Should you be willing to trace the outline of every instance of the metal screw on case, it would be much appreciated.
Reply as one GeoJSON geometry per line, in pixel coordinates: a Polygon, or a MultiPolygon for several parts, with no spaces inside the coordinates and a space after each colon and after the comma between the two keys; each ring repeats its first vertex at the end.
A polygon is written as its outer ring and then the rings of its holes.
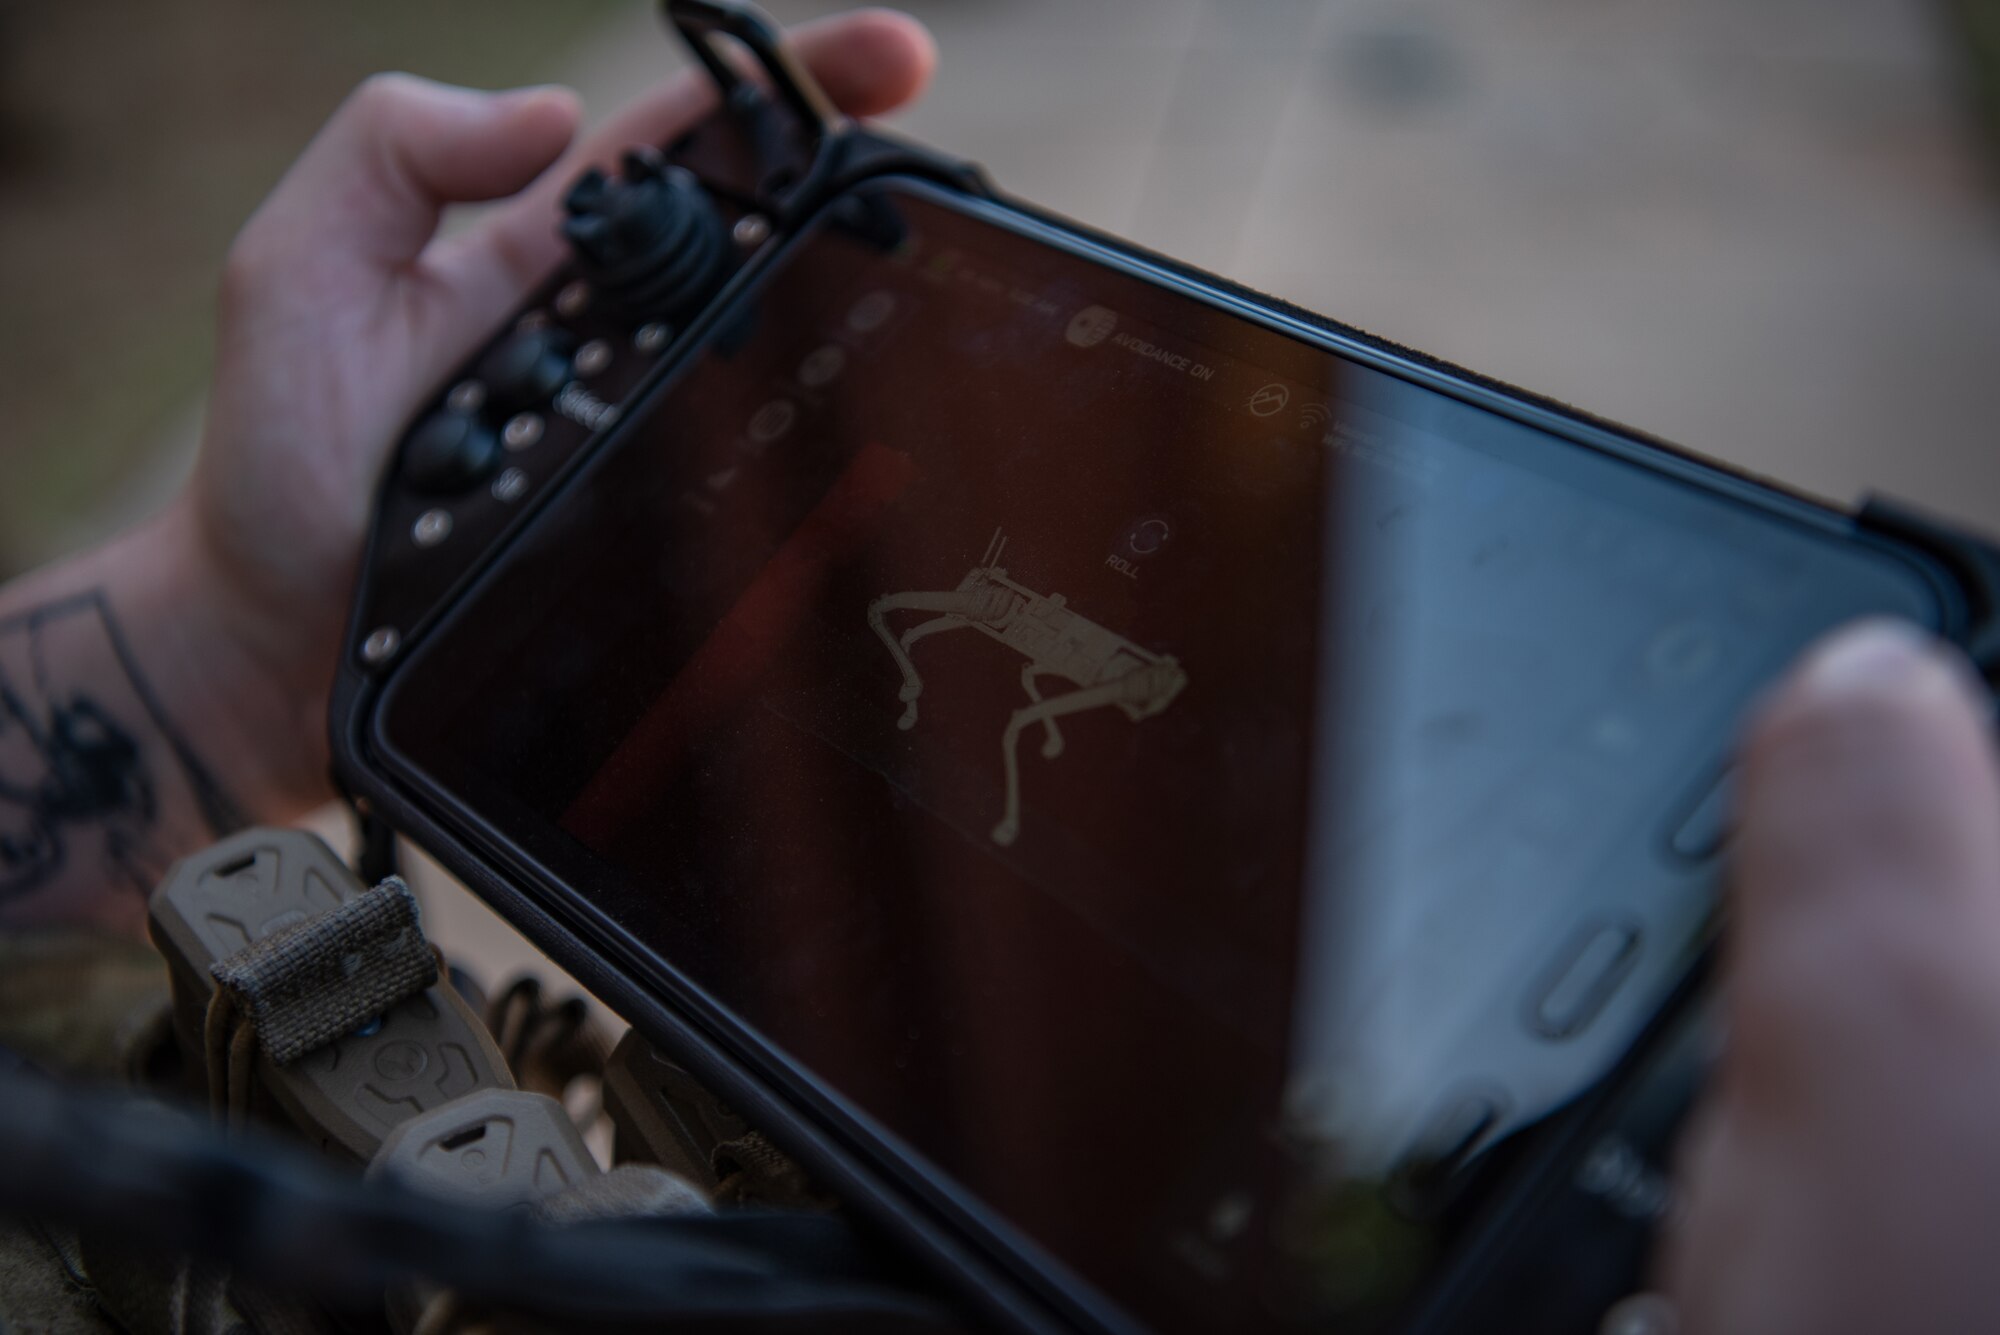
{"type": "Polygon", "coordinates": [[[579,377],[588,378],[600,373],[611,364],[613,354],[610,345],[603,339],[595,339],[584,344],[576,353],[573,360],[573,370],[579,377]]]}
{"type": "Polygon", "coordinates": [[[1625,1298],[1608,1309],[1599,1327],[1599,1335],[1676,1335],[1679,1326],[1677,1310],[1670,1300],[1658,1293],[1638,1293],[1625,1298]]]}
{"type": "Polygon", "coordinates": [[[378,665],[393,657],[400,645],[400,633],[392,627],[384,626],[376,629],[367,636],[361,648],[361,658],[370,665],[378,665]]]}
{"type": "Polygon", "coordinates": [[[441,509],[430,509],[419,516],[412,528],[412,538],[421,547],[433,547],[444,541],[450,534],[453,524],[452,517],[449,512],[441,509]]]}
{"type": "Polygon", "coordinates": [[[518,451],[530,448],[542,438],[544,427],[543,419],[539,415],[531,413],[520,413],[507,422],[502,432],[503,444],[510,450],[518,451]]]}
{"type": "Polygon", "coordinates": [[[747,214],[734,224],[731,233],[733,239],[738,246],[744,249],[752,249],[761,244],[770,236],[772,230],[769,221],[761,215],[747,214]]]}
{"type": "Polygon", "coordinates": [[[529,490],[529,480],[525,472],[519,468],[510,467],[496,477],[491,486],[491,493],[494,498],[504,503],[510,503],[521,498],[529,490]]]}
{"type": "Polygon", "coordinates": [[[468,380],[460,383],[452,388],[446,397],[446,405],[454,411],[468,414],[477,412],[484,404],[486,397],[486,387],[480,381],[468,380]]]}
{"type": "Polygon", "coordinates": [[[633,336],[633,344],[636,351],[643,355],[653,355],[665,347],[671,336],[671,331],[666,325],[658,322],[650,322],[640,327],[633,336]]]}
{"type": "Polygon", "coordinates": [[[554,300],[555,310],[564,318],[573,319],[582,314],[588,308],[591,292],[587,283],[579,280],[568,284],[561,289],[554,300]]]}

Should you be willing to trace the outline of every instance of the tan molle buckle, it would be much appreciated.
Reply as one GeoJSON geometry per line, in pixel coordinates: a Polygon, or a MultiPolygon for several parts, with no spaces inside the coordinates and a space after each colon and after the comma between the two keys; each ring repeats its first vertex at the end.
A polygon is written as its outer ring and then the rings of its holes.
{"type": "Polygon", "coordinates": [[[423,938],[414,897],[398,879],[368,892],[320,840],[300,831],[263,829],[244,832],[179,864],[152,898],[148,922],[175,979],[176,1023],[192,1061],[207,1069],[210,1097],[235,1125],[255,1114],[278,1115],[326,1151],[366,1162],[389,1132],[407,1118],[481,1088],[514,1088],[507,1066],[481,1021],[439,973],[434,952],[423,938]]]}

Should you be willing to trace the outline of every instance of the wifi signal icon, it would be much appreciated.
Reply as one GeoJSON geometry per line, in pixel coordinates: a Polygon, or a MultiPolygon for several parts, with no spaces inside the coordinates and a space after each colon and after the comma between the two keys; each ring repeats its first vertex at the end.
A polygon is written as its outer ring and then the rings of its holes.
{"type": "Polygon", "coordinates": [[[1315,430],[1325,425],[1331,415],[1329,408],[1325,404],[1309,403],[1302,408],[1299,415],[1300,424],[1306,429],[1315,430]]]}

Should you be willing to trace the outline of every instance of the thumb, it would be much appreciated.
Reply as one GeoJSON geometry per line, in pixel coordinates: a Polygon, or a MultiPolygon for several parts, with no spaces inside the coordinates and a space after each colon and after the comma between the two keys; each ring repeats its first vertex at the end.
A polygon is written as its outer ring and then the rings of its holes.
{"type": "Polygon", "coordinates": [[[269,260],[286,269],[317,262],[359,262],[383,271],[411,263],[431,239],[446,204],[500,198],[517,192],[559,155],[573,137],[580,113],[576,95],[557,86],[488,93],[444,85],[403,74],[383,74],[367,79],[337,110],[244,229],[233,262],[269,260]]]}
{"type": "Polygon", "coordinates": [[[1840,632],[1817,647],[1763,709],[1743,752],[1733,912],[1735,982],[1754,990],[1744,1001],[1770,1001],[1784,1023],[1821,1023],[1820,1004],[1854,992],[1858,979],[1838,971],[1857,967],[1871,978],[1908,948],[1920,952],[1930,972],[1975,953],[1981,977],[1993,975],[2000,957],[2000,775],[1986,723],[1991,711],[1966,662],[1953,650],[1900,623],[1877,620],[1840,632]],[[1956,946],[1933,961],[1928,951],[1956,946]]]}
{"type": "Polygon", "coordinates": [[[2000,1160],[1990,1131],[2000,1113],[2000,771],[1988,733],[1989,706],[1962,658],[1912,628],[1876,621],[1836,634],[1814,650],[1764,706],[1743,748],[1723,993],[1728,1044],[1701,1113],[1681,1152],[1686,1198],[1666,1241],[1661,1270],[1688,1332],[1834,1335],[1877,1330],[1991,1331],[1990,1240],[2000,1228],[2000,1160]]]}

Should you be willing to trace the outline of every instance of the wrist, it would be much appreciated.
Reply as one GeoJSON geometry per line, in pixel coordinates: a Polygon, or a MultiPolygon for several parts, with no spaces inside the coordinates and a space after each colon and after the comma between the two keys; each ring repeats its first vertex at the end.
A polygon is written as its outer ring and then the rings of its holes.
{"type": "Polygon", "coordinates": [[[189,731],[199,731],[206,750],[251,818],[286,819],[330,797],[325,719],[339,632],[339,608],[312,606],[309,599],[284,608],[254,571],[242,570],[215,541],[196,504],[185,494],[134,536],[155,588],[134,600],[159,611],[150,635],[157,649],[161,693],[173,697],[189,731]]]}
{"type": "MultiPolygon", "coordinates": [[[[293,820],[328,796],[324,717],[333,650],[315,672],[308,629],[290,634],[219,567],[183,501],[111,543],[0,585],[0,683],[9,720],[7,837],[0,849],[0,913],[10,924],[63,921],[136,928],[142,902],[131,890],[149,891],[174,861],[244,822],[293,820]]],[[[338,636],[337,611],[299,618],[327,638],[338,636]]]]}

